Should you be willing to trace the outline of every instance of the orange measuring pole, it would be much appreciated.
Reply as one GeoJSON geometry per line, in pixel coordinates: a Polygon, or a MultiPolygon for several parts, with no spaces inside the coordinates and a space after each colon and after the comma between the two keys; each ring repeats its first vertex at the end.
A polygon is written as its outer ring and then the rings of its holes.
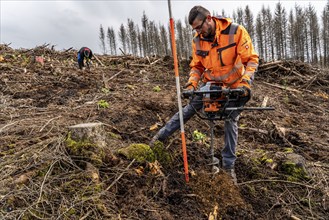
{"type": "Polygon", "coordinates": [[[189,182],[188,166],[187,153],[185,137],[184,124],[182,110],[181,96],[180,85],[179,77],[178,64],[177,54],[175,37],[174,22],[171,11],[171,5],[170,0],[168,0],[168,4],[170,20],[171,41],[172,43],[172,50],[174,61],[174,67],[175,73],[176,85],[178,101],[179,112],[180,124],[181,131],[182,147],[184,166],[185,178],[186,182],[189,182]]]}

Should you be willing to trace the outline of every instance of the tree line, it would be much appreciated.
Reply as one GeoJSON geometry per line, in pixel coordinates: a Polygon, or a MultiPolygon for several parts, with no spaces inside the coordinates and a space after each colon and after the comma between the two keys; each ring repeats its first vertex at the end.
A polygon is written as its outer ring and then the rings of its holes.
{"type": "MultiPolygon", "coordinates": [[[[277,3],[273,12],[267,7],[263,6],[260,12],[255,16],[248,6],[234,10],[232,16],[227,15],[223,9],[220,14],[225,17],[231,17],[233,21],[244,26],[248,31],[253,41],[256,50],[259,54],[260,58],[265,62],[276,60],[288,60],[286,59],[298,60],[327,67],[329,66],[329,0],[327,0],[326,6],[321,13],[319,18],[316,13],[314,6],[311,4],[304,8],[297,5],[288,12],[285,9],[280,2],[277,3]]],[[[157,55],[162,56],[171,55],[171,51],[170,30],[169,25],[158,24],[149,20],[144,11],[141,20],[141,28],[133,20],[128,18],[126,26],[122,23],[116,35],[113,27],[108,27],[106,31],[101,24],[100,26],[99,37],[101,50],[103,54],[117,55],[122,53],[137,56],[148,56],[157,55]]],[[[187,59],[192,55],[191,47],[193,36],[192,29],[188,22],[188,18],[186,16],[183,22],[180,20],[175,21],[175,33],[178,57],[181,59],[187,59]]],[[[218,12],[213,12],[213,15],[217,16],[218,12]]]]}

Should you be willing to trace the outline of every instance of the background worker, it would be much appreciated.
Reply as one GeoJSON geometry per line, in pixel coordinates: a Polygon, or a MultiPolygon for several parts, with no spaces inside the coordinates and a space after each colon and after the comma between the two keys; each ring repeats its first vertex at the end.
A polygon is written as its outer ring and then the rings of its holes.
{"type": "Polygon", "coordinates": [[[89,64],[90,60],[93,56],[92,51],[87,47],[83,47],[78,51],[77,56],[77,57],[79,68],[80,69],[85,66],[84,63],[86,60],[86,64],[89,69],[89,64]]]}
{"type": "MultiPolygon", "coordinates": [[[[212,17],[207,9],[201,6],[194,6],[189,13],[189,23],[196,32],[192,44],[192,60],[190,64],[190,76],[188,82],[184,87],[187,90],[196,90],[200,81],[200,87],[211,80],[220,83],[225,87],[232,88],[243,88],[244,93],[237,103],[231,103],[229,107],[245,105],[250,98],[251,94],[251,80],[255,71],[258,66],[258,55],[254,50],[250,36],[243,26],[233,23],[230,18],[216,17],[212,17]]],[[[231,111],[225,120],[224,129],[224,147],[221,153],[222,159],[222,167],[232,178],[235,184],[237,183],[234,167],[236,158],[236,149],[238,137],[238,121],[240,112],[236,111],[231,111]]],[[[164,141],[180,127],[179,114],[178,111],[157,134],[151,139],[150,146],[154,145],[155,140],[164,141]]],[[[200,97],[196,97],[187,105],[183,109],[183,117],[184,123],[190,119],[195,114],[195,110],[200,110],[203,105],[200,101],[200,97]]]]}

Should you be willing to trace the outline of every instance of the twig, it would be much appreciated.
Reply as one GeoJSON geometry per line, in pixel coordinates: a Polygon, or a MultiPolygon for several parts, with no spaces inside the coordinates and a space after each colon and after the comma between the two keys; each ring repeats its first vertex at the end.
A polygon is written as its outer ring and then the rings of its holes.
{"type": "Polygon", "coordinates": [[[69,48],[63,52],[67,52],[71,50],[72,49],[74,48],[72,47],[69,48]]]}
{"type": "MultiPolygon", "coordinates": [[[[67,212],[74,207],[87,201],[92,200],[98,198],[106,193],[115,183],[119,181],[124,174],[126,172],[122,172],[111,184],[111,185],[106,188],[105,190],[94,196],[89,197],[76,203],[72,205],[68,208],[67,208],[65,212],[61,213],[57,218],[57,219],[61,219],[62,216],[67,212]]],[[[130,167],[135,161],[135,159],[133,159],[127,167],[126,167],[124,171],[127,171],[130,167]]]]}
{"type": "Polygon", "coordinates": [[[112,79],[124,71],[124,69],[122,69],[122,70],[115,74],[111,77],[108,79],[108,81],[112,79]]]}
{"type": "Polygon", "coordinates": [[[54,163],[52,163],[45,176],[40,188],[39,199],[38,197],[37,203],[39,203],[41,199],[43,188],[46,180],[49,174],[50,174],[55,163],[57,163],[57,159],[54,163]]]}
{"type": "Polygon", "coordinates": [[[272,120],[270,120],[274,126],[276,131],[277,131],[277,133],[282,140],[292,148],[295,146],[285,137],[285,131],[284,129],[280,129],[280,127],[272,120]]]}
{"type": "Polygon", "coordinates": [[[255,128],[243,127],[239,127],[239,129],[243,130],[247,130],[261,133],[262,134],[266,134],[266,135],[270,133],[266,130],[255,128]]]}
{"type": "Polygon", "coordinates": [[[15,121],[15,122],[10,123],[6,125],[1,128],[0,129],[0,133],[4,131],[5,128],[15,124],[19,121],[15,121]]]}
{"type": "Polygon", "coordinates": [[[263,68],[274,65],[278,64],[282,64],[284,62],[282,61],[275,61],[273,62],[262,64],[258,67],[261,68],[263,68]]]}
{"type": "Polygon", "coordinates": [[[159,59],[157,60],[152,62],[150,65],[154,65],[155,64],[159,61],[161,60],[159,59]]]}
{"type": "Polygon", "coordinates": [[[151,64],[150,65],[144,64],[129,64],[130,66],[143,67],[149,67],[151,64]]]}
{"type": "Polygon", "coordinates": [[[264,84],[269,85],[273,87],[279,88],[284,90],[293,91],[291,92],[303,93],[301,91],[291,88],[284,86],[282,86],[278,85],[265,82],[263,82],[264,84]]]}
{"type": "Polygon", "coordinates": [[[316,190],[316,188],[312,186],[296,182],[287,181],[283,180],[274,180],[262,179],[260,180],[255,180],[239,183],[238,182],[239,187],[240,185],[244,185],[253,183],[268,182],[276,182],[287,183],[297,185],[303,186],[309,188],[316,190]]]}
{"type": "Polygon", "coordinates": [[[88,218],[88,217],[92,212],[92,210],[89,210],[84,216],[79,219],[79,220],[83,220],[87,218],[88,218]]]}
{"type": "Polygon", "coordinates": [[[151,62],[148,56],[146,56],[146,57],[148,61],[150,65],[151,63],[151,62]]]}
{"type": "Polygon", "coordinates": [[[93,54],[93,58],[94,56],[95,58],[101,65],[101,66],[105,66],[99,59],[96,55],[93,54]]]}
{"type": "Polygon", "coordinates": [[[294,74],[303,79],[308,80],[311,78],[304,76],[299,73],[295,71],[290,69],[291,68],[287,68],[281,65],[278,65],[278,67],[288,72],[290,72],[294,74]]]}
{"type": "Polygon", "coordinates": [[[324,109],[317,105],[311,104],[313,103],[303,101],[303,100],[298,98],[296,95],[292,94],[292,96],[293,96],[305,105],[308,105],[318,109],[319,110],[324,113],[327,112],[329,112],[328,110],[324,109]]]}
{"type": "MultiPolygon", "coordinates": [[[[118,181],[119,181],[124,174],[126,172],[122,172],[118,177],[119,178],[117,178],[112,182],[110,186],[107,187],[105,191],[107,191],[111,188],[112,188],[113,185],[118,181]]],[[[126,167],[124,171],[127,171],[130,167],[135,161],[135,159],[133,159],[130,164],[126,167]]]]}
{"type": "Polygon", "coordinates": [[[119,49],[122,53],[122,54],[126,56],[126,55],[122,49],[120,47],[119,49]]]}
{"type": "Polygon", "coordinates": [[[59,118],[63,116],[59,116],[54,118],[53,118],[47,121],[47,123],[38,131],[40,132],[53,120],[59,118]]]}

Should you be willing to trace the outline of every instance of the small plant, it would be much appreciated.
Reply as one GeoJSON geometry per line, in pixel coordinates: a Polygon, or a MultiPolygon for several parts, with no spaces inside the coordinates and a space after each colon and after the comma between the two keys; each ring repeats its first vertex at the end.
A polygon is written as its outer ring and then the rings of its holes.
{"type": "Polygon", "coordinates": [[[153,86],[153,91],[156,92],[160,92],[161,90],[160,86],[155,86],[154,88],[153,86]]]}
{"type": "Polygon", "coordinates": [[[102,90],[101,88],[102,93],[107,94],[110,92],[109,89],[103,87],[102,90]]]}
{"type": "Polygon", "coordinates": [[[99,100],[97,104],[99,108],[109,108],[109,103],[108,102],[104,100],[100,100],[100,102],[99,100]]]}
{"type": "Polygon", "coordinates": [[[201,132],[197,131],[199,130],[194,130],[193,135],[193,140],[197,142],[197,141],[201,141],[203,143],[207,142],[206,141],[206,135],[201,132]]]}

